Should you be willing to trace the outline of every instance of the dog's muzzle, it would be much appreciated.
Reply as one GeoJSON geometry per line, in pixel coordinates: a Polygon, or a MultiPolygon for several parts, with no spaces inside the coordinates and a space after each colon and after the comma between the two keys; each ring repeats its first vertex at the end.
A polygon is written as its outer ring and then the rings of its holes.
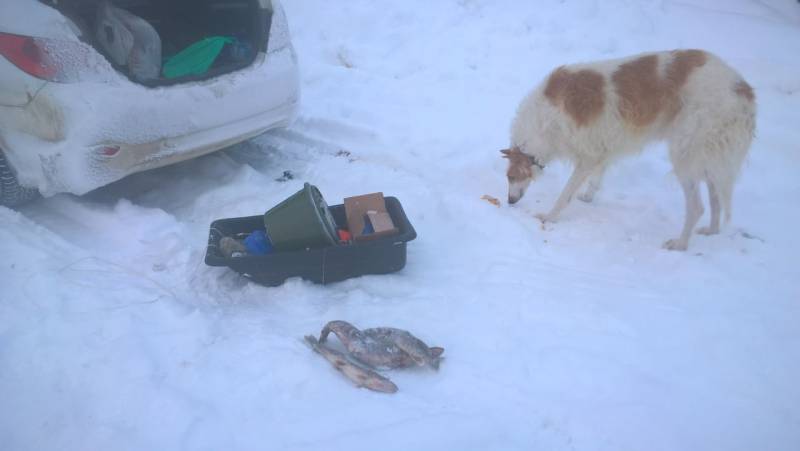
{"type": "Polygon", "coordinates": [[[525,180],[523,181],[516,181],[509,183],[508,198],[508,203],[513,204],[517,203],[525,194],[527,188],[531,180],[525,180]]]}

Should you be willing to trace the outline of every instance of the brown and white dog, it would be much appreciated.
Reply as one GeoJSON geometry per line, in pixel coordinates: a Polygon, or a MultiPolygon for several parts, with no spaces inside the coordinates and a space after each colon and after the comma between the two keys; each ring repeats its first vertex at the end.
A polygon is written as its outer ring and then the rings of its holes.
{"type": "Polygon", "coordinates": [[[711,212],[710,225],[698,231],[703,234],[719,233],[721,210],[730,218],[732,189],[754,135],[756,106],[753,89],[738,73],[713,54],[699,50],[677,50],[664,52],[641,54],[621,59],[563,66],[554,71],[521,102],[512,124],[510,148],[501,151],[508,160],[509,203],[513,204],[521,198],[530,184],[551,160],[564,159],[574,163],[574,171],[551,211],[536,216],[543,221],[553,221],[588,178],[588,185],[580,200],[591,201],[599,187],[606,166],[619,156],[640,151],[647,142],[666,139],[674,170],[684,191],[686,204],[685,222],[680,236],[665,243],[667,249],[686,250],[693,229],[704,212],[699,189],[701,181],[707,184],[711,212]]]}

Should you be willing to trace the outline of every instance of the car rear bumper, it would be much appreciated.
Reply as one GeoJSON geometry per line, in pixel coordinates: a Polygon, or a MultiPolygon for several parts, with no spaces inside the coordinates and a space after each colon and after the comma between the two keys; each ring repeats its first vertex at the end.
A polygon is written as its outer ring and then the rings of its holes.
{"type": "Polygon", "coordinates": [[[272,109],[247,118],[212,128],[204,129],[179,136],[158,139],[154,141],[136,144],[122,143],[95,146],[84,151],[86,172],[92,180],[92,185],[79,190],[74,188],[84,183],[83,178],[71,179],[64,174],[79,174],[80,171],[64,171],[58,168],[59,161],[42,163],[56,166],[44,168],[45,174],[54,173],[60,174],[57,180],[48,180],[50,186],[67,185],[72,188],[65,191],[80,194],[96,187],[113,182],[133,173],[165,166],[201,156],[230,146],[259,135],[273,128],[287,126],[294,114],[296,103],[288,102],[272,109]],[[112,156],[105,155],[103,151],[110,148],[116,151],[112,156]]]}
{"type": "Polygon", "coordinates": [[[45,195],[66,192],[81,194],[134,173],[182,161],[220,149],[260,134],[272,128],[287,125],[295,115],[299,94],[296,59],[292,47],[287,47],[258,57],[250,67],[209,80],[161,88],[147,88],[132,83],[122,77],[109,82],[62,84],[48,82],[25,107],[0,107],[1,133],[0,142],[23,184],[37,187],[45,195]]]}

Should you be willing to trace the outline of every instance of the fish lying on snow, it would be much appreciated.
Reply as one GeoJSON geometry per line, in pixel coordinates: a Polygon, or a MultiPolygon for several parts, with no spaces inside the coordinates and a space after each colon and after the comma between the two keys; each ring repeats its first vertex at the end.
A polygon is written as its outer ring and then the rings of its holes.
{"type": "Polygon", "coordinates": [[[400,329],[385,327],[366,329],[362,331],[344,321],[330,321],[321,331],[319,342],[324,343],[331,331],[337,336],[352,357],[358,361],[373,368],[400,368],[418,365],[425,366],[438,370],[441,356],[445,349],[438,347],[429,347],[422,341],[407,331],[400,329]]]}
{"type": "Polygon", "coordinates": [[[386,393],[394,393],[399,389],[392,381],[376,372],[358,365],[348,360],[345,355],[326,346],[318,342],[316,338],[310,335],[305,337],[306,342],[310,345],[312,349],[321,355],[327,360],[339,371],[358,386],[367,388],[371,390],[386,393]]]}

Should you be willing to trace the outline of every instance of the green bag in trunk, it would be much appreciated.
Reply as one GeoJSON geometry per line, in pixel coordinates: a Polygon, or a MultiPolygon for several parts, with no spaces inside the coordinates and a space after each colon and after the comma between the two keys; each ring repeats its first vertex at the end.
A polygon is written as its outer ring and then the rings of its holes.
{"type": "Polygon", "coordinates": [[[162,72],[164,77],[169,79],[192,75],[201,75],[208,71],[221,52],[225,44],[234,42],[233,38],[217,36],[206,38],[193,44],[170,58],[164,63],[162,72]]]}

